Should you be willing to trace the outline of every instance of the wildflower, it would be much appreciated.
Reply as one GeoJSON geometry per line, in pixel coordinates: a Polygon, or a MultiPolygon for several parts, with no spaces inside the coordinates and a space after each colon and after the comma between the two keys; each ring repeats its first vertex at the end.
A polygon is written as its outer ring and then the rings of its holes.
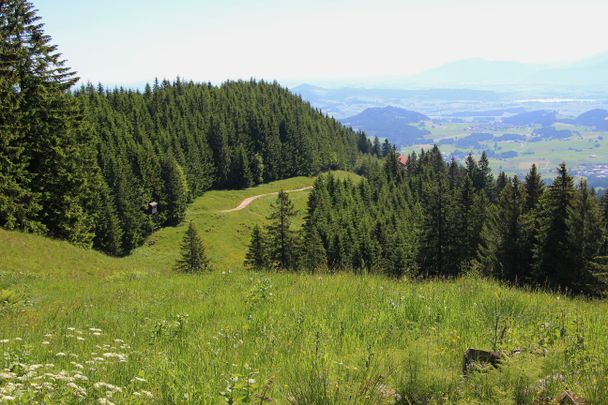
{"type": "Polygon", "coordinates": [[[77,330],[73,327],[68,327],[67,329],[70,331],[74,331],[77,330]]]}
{"type": "Polygon", "coordinates": [[[77,336],[76,340],[77,339],[79,341],[83,341],[86,339],[80,336],[77,336]]]}
{"type": "Polygon", "coordinates": [[[17,341],[22,341],[22,338],[20,337],[15,337],[14,340],[17,341]]]}
{"type": "Polygon", "coordinates": [[[66,355],[66,354],[62,352],[59,352],[55,355],[58,357],[65,357],[66,355]]]}
{"type": "Polygon", "coordinates": [[[51,343],[48,341],[43,341],[42,344],[44,345],[48,345],[51,343]]]}
{"type": "Polygon", "coordinates": [[[141,389],[141,393],[148,398],[153,398],[153,396],[151,392],[150,391],[142,390],[141,389]]]}
{"type": "Polygon", "coordinates": [[[0,381],[5,380],[7,380],[14,379],[16,376],[17,375],[11,372],[0,372],[0,381]]]}
{"type": "Polygon", "coordinates": [[[111,401],[106,398],[99,398],[98,401],[99,404],[102,405],[115,405],[111,401]]]}
{"type": "Polygon", "coordinates": [[[147,382],[147,380],[143,378],[139,377],[138,378],[137,376],[133,378],[132,381],[142,382],[143,383],[147,382]]]}
{"type": "Polygon", "coordinates": [[[53,335],[49,333],[50,334],[45,334],[44,337],[48,338],[52,338],[53,336],[53,335]]]}
{"type": "Polygon", "coordinates": [[[0,343],[5,344],[5,343],[9,343],[10,340],[8,339],[2,339],[1,341],[0,339],[0,343]]]}
{"type": "Polygon", "coordinates": [[[256,380],[251,378],[247,380],[248,384],[252,385],[256,383],[256,380]]]}

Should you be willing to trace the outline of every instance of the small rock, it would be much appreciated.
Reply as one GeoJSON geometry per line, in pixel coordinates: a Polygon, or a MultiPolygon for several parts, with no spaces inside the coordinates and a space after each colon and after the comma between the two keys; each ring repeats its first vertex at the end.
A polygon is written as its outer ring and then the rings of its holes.
{"type": "Polygon", "coordinates": [[[497,368],[501,361],[501,354],[496,352],[492,352],[478,349],[468,348],[465,352],[463,360],[462,369],[463,374],[466,376],[470,368],[474,363],[478,363],[481,365],[490,364],[497,368]]]}

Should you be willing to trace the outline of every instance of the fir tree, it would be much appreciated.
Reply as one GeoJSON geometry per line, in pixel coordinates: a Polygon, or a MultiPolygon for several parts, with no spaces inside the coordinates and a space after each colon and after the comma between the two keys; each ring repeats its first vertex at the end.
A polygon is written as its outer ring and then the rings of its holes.
{"type": "Polygon", "coordinates": [[[600,252],[603,240],[602,218],[600,207],[598,201],[588,188],[586,181],[582,180],[577,188],[576,197],[573,202],[568,219],[570,244],[575,249],[571,252],[575,257],[576,267],[586,270],[590,270],[590,264],[593,260],[600,252]]]}
{"type": "Polygon", "coordinates": [[[237,188],[245,188],[250,187],[253,183],[253,178],[250,167],[248,158],[245,149],[241,144],[234,150],[231,162],[231,167],[229,181],[232,187],[237,188]]]}
{"type": "Polygon", "coordinates": [[[575,192],[572,178],[568,173],[566,165],[562,163],[558,170],[558,175],[541,200],[541,210],[539,214],[539,226],[536,239],[537,243],[534,253],[536,275],[540,281],[554,287],[572,287],[582,275],[582,270],[576,261],[576,250],[569,237],[570,231],[570,215],[572,211],[575,196],[575,192]]]}
{"type": "Polygon", "coordinates": [[[83,112],[68,90],[77,80],[74,74],[65,64],[50,37],[44,33],[33,5],[26,0],[12,0],[0,4],[0,36],[2,40],[2,65],[3,77],[0,88],[6,97],[2,100],[4,114],[13,114],[15,121],[8,123],[0,147],[0,156],[10,154],[10,159],[1,159],[7,167],[0,179],[0,187],[10,191],[12,211],[8,214],[6,197],[0,199],[0,221],[8,226],[26,229],[41,229],[40,222],[51,235],[85,246],[90,246],[94,237],[92,205],[96,197],[97,168],[91,135],[84,125],[83,112]],[[3,177],[9,174],[10,181],[3,177]]]}
{"type": "Polygon", "coordinates": [[[251,269],[256,270],[266,269],[270,267],[267,253],[266,244],[261,228],[257,225],[255,225],[252,231],[249,247],[245,257],[245,266],[251,269]]]}
{"type": "Polygon", "coordinates": [[[183,169],[173,158],[169,157],[163,161],[162,172],[165,187],[166,202],[159,208],[167,211],[166,223],[173,226],[178,225],[185,217],[186,208],[189,201],[189,187],[183,169]]]}
{"type": "Polygon", "coordinates": [[[28,231],[43,231],[44,227],[39,220],[38,215],[41,208],[38,202],[38,196],[31,192],[30,185],[32,176],[27,170],[29,159],[27,154],[25,142],[26,116],[20,107],[23,96],[19,85],[20,79],[17,67],[24,63],[22,55],[24,51],[20,42],[20,27],[15,24],[15,20],[19,18],[16,11],[17,2],[6,2],[0,5],[0,72],[0,226],[9,229],[20,229],[28,231]]]}
{"type": "Polygon", "coordinates": [[[187,273],[196,273],[212,269],[211,268],[209,259],[207,258],[203,242],[198,233],[194,225],[191,221],[181,244],[181,258],[176,262],[175,269],[177,271],[187,273]]]}
{"type": "Polygon", "coordinates": [[[293,232],[290,228],[292,218],[296,215],[296,211],[286,192],[282,190],[278,193],[277,199],[271,205],[272,212],[268,218],[270,222],[266,227],[270,245],[269,253],[269,257],[273,265],[280,269],[290,269],[294,264],[294,237],[293,232]]]}
{"type": "Polygon", "coordinates": [[[526,201],[525,208],[527,212],[528,212],[536,208],[538,202],[544,190],[544,185],[541,178],[540,174],[538,172],[535,164],[533,164],[529,172],[526,176],[525,181],[526,201]]]}
{"type": "Polygon", "coordinates": [[[311,227],[305,232],[302,247],[302,254],[301,259],[303,268],[311,272],[313,272],[327,268],[327,255],[321,238],[315,227],[311,227]]]}
{"type": "Polygon", "coordinates": [[[382,147],[381,146],[379,138],[376,136],[375,135],[372,145],[372,154],[374,154],[376,156],[380,156],[381,154],[382,147]]]}
{"type": "Polygon", "coordinates": [[[519,282],[526,280],[530,277],[528,255],[524,250],[523,229],[523,217],[524,199],[522,193],[522,188],[516,175],[512,181],[508,181],[502,191],[496,206],[492,208],[489,218],[482,232],[482,240],[479,251],[479,259],[487,273],[508,281],[519,282]]]}

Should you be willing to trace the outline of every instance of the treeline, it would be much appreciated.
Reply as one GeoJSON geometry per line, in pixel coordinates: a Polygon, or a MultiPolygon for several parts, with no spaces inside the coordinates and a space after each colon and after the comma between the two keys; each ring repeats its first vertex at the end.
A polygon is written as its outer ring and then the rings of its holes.
{"type": "Polygon", "coordinates": [[[597,283],[591,272],[602,267],[607,253],[608,195],[600,200],[583,180],[576,185],[563,163],[552,183],[546,187],[534,165],[523,180],[500,173],[495,179],[484,153],[478,162],[470,155],[461,166],[453,160],[445,162],[438,148],[411,154],[404,165],[399,162],[397,153],[392,149],[383,164],[372,163],[364,168],[365,179],[356,184],[348,180],[337,180],[331,175],[319,177],[309,197],[305,224],[299,232],[282,233],[294,239],[285,244],[292,253],[277,255],[277,221],[263,233],[260,229],[254,230],[247,265],[259,268],[266,266],[296,270],[348,270],[358,272],[382,273],[397,277],[453,277],[471,269],[517,284],[538,285],[581,292],[591,292],[597,283]],[[273,248],[265,251],[263,247],[269,239],[273,248]]]}
{"type": "Polygon", "coordinates": [[[352,168],[360,154],[373,150],[374,146],[365,136],[344,127],[275,83],[257,82],[227,82],[220,86],[181,81],[156,81],[142,92],[122,89],[107,90],[100,86],[86,85],[74,93],[69,92],[77,80],[43,30],[33,5],[25,0],[11,0],[0,3],[0,132],[0,227],[38,232],[102,250],[113,255],[126,255],[157,227],[176,224],[183,220],[187,203],[210,188],[241,188],[264,182],[301,175],[313,175],[324,169],[352,168]]]}

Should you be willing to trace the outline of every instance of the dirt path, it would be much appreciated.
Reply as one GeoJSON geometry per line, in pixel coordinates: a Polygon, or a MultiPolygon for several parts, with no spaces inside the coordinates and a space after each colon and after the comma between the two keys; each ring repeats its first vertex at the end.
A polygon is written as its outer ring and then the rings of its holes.
{"type": "MultiPolygon", "coordinates": [[[[231,209],[223,210],[219,212],[226,213],[233,212],[241,210],[245,208],[257,199],[267,196],[276,195],[279,193],[277,191],[272,193],[266,193],[246,198],[236,207],[231,209]]],[[[312,189],[312,186],[309,186],[291,190],[286,190],[287,194],[288,193],[298,192],[307,190],[312,189]]]]}

